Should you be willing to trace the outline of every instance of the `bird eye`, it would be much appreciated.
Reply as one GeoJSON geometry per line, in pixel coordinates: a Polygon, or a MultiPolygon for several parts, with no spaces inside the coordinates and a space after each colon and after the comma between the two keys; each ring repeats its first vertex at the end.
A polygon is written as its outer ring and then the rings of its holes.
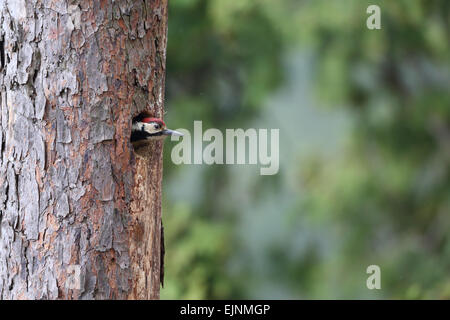
{"type": "Polygon", "coordinates": [[[161,128],[160,124],[155,124],[154,126],[155,130],[159,130],[161,128]]]}

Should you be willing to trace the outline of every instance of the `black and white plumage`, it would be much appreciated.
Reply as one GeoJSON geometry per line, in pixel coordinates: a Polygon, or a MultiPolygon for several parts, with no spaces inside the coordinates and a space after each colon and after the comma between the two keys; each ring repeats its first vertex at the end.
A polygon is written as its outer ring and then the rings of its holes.
{"type": "Polygon", "coordinates": [[[183,134],[177,131],[173,130],[167,129],[164,121],[158,118],[151,117],[140,115],[133,119],[132,126],[131,138],[130,139],[134,147],[141,146],[155,140],[163,140],[165,137],[173,135],[182,136],[183,134]]]}

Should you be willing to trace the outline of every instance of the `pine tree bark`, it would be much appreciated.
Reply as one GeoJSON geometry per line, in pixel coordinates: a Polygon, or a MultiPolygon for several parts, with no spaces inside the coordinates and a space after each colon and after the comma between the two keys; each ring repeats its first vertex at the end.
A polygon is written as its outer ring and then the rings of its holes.
{"type": "Polygon", "coordinates": [[[158,117],[163,116],[165,60],[168,0],[0,0],[0,85],[1,103],[0,126],[0,299],[159,299],[160,280],[162,144],[157,142],[139,155],[135,154],[129,141],[132,117],[143,111],[158,117]]]}

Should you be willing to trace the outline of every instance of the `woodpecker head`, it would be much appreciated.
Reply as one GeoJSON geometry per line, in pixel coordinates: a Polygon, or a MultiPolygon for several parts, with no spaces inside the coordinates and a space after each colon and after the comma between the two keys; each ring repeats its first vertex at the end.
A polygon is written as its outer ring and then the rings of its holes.
{"type": "Polygon", "coordinates": [[[163,140],[165,137],[173,135],[182,136],[183,134],[174,130],[167,129],[165,124],[163,120],[156,118],[139,115],[133,119],[132,124],[131,141],[135,146],[154,140],[163,140]]]}

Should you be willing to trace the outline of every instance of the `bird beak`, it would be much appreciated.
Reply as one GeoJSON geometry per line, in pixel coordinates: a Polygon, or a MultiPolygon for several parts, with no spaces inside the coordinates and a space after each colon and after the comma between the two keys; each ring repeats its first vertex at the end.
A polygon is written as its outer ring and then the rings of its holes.
{"type": "Polygon", "coordinates": [[[184,135],[180,132],[174,130],[166,129],[162,131],[163,136],[164,135],[171,136],[173,135],[174,136],[182,136],[184,135]]]}

